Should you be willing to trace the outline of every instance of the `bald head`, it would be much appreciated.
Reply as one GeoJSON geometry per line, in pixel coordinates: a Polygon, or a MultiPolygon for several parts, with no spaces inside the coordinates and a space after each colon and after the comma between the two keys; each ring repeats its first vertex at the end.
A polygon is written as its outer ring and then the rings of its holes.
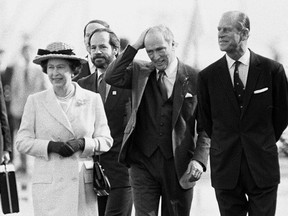
{"type": "Polygon", "coordinates": [[[171,30],[167,27],[163,25],[159,25],[157,26],[151,27],[148,31],[145,38],[144,45],[146,42],[146,41],[156,36],[161,37],[168,43],[174,43],[174,36],[171,30]]]}
{"type": "Polygon", "coordinates": [[[238,31],[240,31],[244,29],[248,29],[250,32],[250,22],[249,18],[245,13],[238,11],[228,11],[223,14],[221,19],[224,19],[229,20],[234,24],[238,31]]]}

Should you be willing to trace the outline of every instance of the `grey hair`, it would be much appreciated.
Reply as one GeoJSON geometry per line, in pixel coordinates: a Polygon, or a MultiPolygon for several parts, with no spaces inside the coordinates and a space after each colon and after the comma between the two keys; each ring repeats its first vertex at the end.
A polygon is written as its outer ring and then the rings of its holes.
{"type": "Polygon", "coordinates": [[[158,26],[154,26],[149,29],[147,33],[147,34],[151,31],[156,31],[162,33],[163,36],[166,42],[167,40],[168,44],[170,42],[175,43],[174,38],[174,34],[172,32],[167,26],[163,25],[156,25],[158,26]]]}

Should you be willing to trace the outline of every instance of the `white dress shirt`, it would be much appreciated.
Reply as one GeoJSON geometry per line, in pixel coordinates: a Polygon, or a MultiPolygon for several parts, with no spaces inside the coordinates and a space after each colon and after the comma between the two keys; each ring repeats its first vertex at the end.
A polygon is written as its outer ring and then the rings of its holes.
{"type": "MultiPolygon", "coordinates": [[[[240,59],[237,60],[242,64],[239,64],[238,68],[239,74],[239,76],[245,88],[246,86],[247,80],[249,68],[250,60],[250,51],[247,49],[244,54],[240,59]]],[[[229,70],[229,71],[233,86],[234,86],[233,79],[234,77],[235,61],[226,54],[226,58],[229,70]]]]}

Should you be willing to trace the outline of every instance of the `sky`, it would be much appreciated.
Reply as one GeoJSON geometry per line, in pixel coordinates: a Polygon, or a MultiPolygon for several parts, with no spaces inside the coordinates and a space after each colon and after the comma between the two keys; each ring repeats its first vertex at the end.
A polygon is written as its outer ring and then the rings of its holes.
{"type": "MultiPolygon", "coordinates": [[[[278,53],[280,62],[288,66],[288,4],[286,0],[170,0],[111,0],[107,1],[89,0],[0,0],[0,48],[5,49],[7,62],[13,62],[23,41],[23,35],[29,35],[30,41],[35,49],[42,48],[54,41],[63,41],[73,45],[77,54],[85,56],[86,52],[83,43],[83,26],[92,19],[101,19],[107,21],[119,37],[125,37],[132,43],[136,41],[142,32],[148,27],[160,24],[167,25],[172,31],[178,44],[177,51],[178,57],[186,63],[202,69],[223,56],[224,53],[220,51],[217,42],[217,26],[222,14],[229,10],[239,10],[247,13],[250,19],[251,25],[250,37],[247,45],[256,53],[272,58],[278,53]]],[[[147,59],[146,51],[140,50],[136,58],[147,59]]]]}

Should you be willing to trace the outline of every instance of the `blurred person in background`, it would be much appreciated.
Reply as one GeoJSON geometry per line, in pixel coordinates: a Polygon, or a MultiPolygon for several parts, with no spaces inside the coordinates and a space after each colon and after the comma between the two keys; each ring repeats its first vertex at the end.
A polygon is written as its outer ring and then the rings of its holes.
{"type": "Polygon", "coordinates": [[[218,43],[221,51],[227,52],[223,57],[200,72],[198,76],[198,84],[199,90],[198,94],[199,108],[205,130],[211,139],[210,158],[212,187],[214,187],[221,215],[226,216],[244,216],[248,215],[259,216],[275,216],[278,185],[280,181],[280,173],[278,153],[276,144],[288,123],[288,84],[283,65],[275,61],[259,55],[248,49],[247,43],[250,33],[250,20],[245,13],[238,11],[228,11],[222,15],[218,27],[218,43]]]}
{"type": "MultiPolygon", "coordinates": [[[[21,48],[20,55],[13,66],[13,72],[11,80],[11,96],[10,111],[13,118],[13,127],[14,131],[13,134],[16,134],[19,128],[25,104],[28,96],[34,93],[47,89],[49,85],[49,81],[47,75],[41,73],[41,69],[32,63],[32,55],[33,49],[30,43],[24,43],[21,48]]],[[[15,165],[18,172],[25,173],[29,172],[30,160],[27,161],[27,158],[25,154],[20,154],[18,158],[16,153],[15,156],[15,165]]]]}
{"type": "MultiPolygon", "coordinates": [[[[4,96],[3,88],[1,78],[0,79],[0,128],[1,126],[0,135],[0,164],[2,164],[4,162],[6,165],[10,160],[10,156],[12,152],[12,143],[11,136],[8,119],[5,101],[4,96]]],[[[0,69],[2,65],[2,63],[4,50],[0,49],[0,69]]]]}
{"type": "Polygon", "coordinates": [[[87,63],[83,65],[81,70],[80,73],[73,78],[73,81],[77,82],[80,78],[85,77],[89,75],[94,73],[96,70],[96,68],[92,61],[90,53],[89,43],[89,39],[91,34],[95,29],[100,28],[110,28],[109,24],[104,21],[100,20],[91,20],[85,25],[84,30],[84,44],[87,52],[87,56],[85,58],[87,59],[87,63]]]}
{"type": "Polygon", "coordinates": [[[96,72],[82,79],[78,80],[79,85],[84,88],[101,94],[109,126],[111,131],[111,135],[114,141],[111,149],[107,152],[101,155],[100,161],[111,184],[111,190],[108,196],[98,196],[99,216],[130,216],[132,208],[132,195],[129,177],[128,168],[118,162],[118,158],[123,138],[125,127],[131,113],[131,91],[127,89],[123,89],[108,85],[103,79],[106,70],[109,64],[115,59],[119,52],[120,48],[120,41],[114,32],[106,28],[100,28],[91,33],[89,42],[91,58],[97,70],[96,72]]]}
{"type": "Polygon", "coordinates": [[[132,113],[125,130],[119,160],[130,167],[131,182],[136,216],[149,215],[158,215],[160,196],[162,199],[161,214],[167,216],[189,216],[193,195],[193,188],[206,168],[209,150],[209,140],[199,121],[197,113],[197,99],[196,90],[197,74],[196,70],[181,62],[176,56],[176,44],[172,31],[167,27],[159,24],[144,31],[132,46],[128,45],[126,49],[109,65],[105,75],[106,82],[111,85],[132,90],[132,113]],[[138,51],[145,48],[151,62],[143,61],[134,59],[138,51]]]}
{"type": "Polygon", "coordinates": [[[86,60],[75,55],[71,46],[65,43],[59,42],[55,42],[48,45],[46,49],[39,49],[37,55],[33,61],[36,64],[41,65],[43,72],[47,74],[52,85],[52,87],[44,91],[28,96],[19,130],[17,134],[16,143],[17,150],[22,153],[30,155],[35,158],[34,167],[32,178],[32,193],[34,212],[34,216],[93,216],[98,215],[97,196],[93,189],[93,162],[92,157],[94,153],[100,154],[109,150],[113,144],[103,105],[100,95],[82,88],[75,82],[72,82],[72,76],[79,71],[81,64],[86,62],[86,60]]]}
{"type": "MultiPolygon", "coordinates": [[[[5,57],[5,50],[1,50],[0,48],[0,71],[2,83],[3,91],[4,98],[6,106],[7,114],[11,136],[12,149],[13,150],[14,136],[13,137],[14,128],[14,124],[13,117],[11,113],[11,106],[10,108],[11,100],[11,83],[13,71],[13,67],[7,64],[5,57]]],[[[11,158],[11,160],[13,160],[14,154],[14,150],[13,152],[12,150],[11,158]]]]}

